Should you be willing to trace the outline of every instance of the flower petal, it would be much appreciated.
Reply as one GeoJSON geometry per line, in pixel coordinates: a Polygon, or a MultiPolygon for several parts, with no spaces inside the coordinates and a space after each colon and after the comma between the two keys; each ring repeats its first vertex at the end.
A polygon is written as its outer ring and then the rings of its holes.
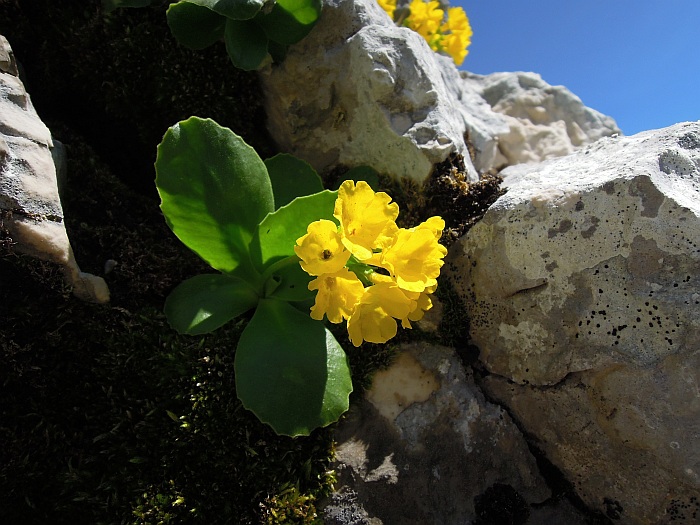
{"type": "Polygon", "coordinates": [[[350,317],[353,313],[365,290],[363,285],[356,275],[347,269],[343,268],[336,273],[322,275],[311,281],[308,286],[309,290],[318,290],[315,301],[310,314],[313,319],[320,320],[326,315],[329,321],[337,324],[350,317]]]}
{"type": "Polygon", "coordinates": [[[415,309],[416,301],[412,300],[393,282],[380,282],[366,289],[354,311],[348,320],[347,327],[352,344],[359,347],[363,340],[376,343],[383,343],[394,337],[397,331],[397,324],[394,318],[401,319],[405,318],[415,309]]]}
{"type": "Polygon", "coordinates": [[[340,187],[334,210],[334,217],[340,222],[340,233],[343,245],[359,260],[363,261],[369,259],[372,255],[374,248],[380,248],[388,242],[396,228],[395,222],[399,212],[397,203],[391,203],[391,197],[383,192],[375,193],[365,181],[354,182],[349,180],[344,182],[340,187]]]}
{"type": "Polygon", "coordinates": [[[311,223],[307,229],[307,234],[297,239],[294,251],[301,260],[300,264],[303,270],[312,275],[321,275],[327,273],[334,273],[340,270],[347,262],[351,254],[343,245],[335,223],[328,220],[319,220],[311,223]]]}
{"type": "Polygon", "coordinates": [[[422,292],[428,287],[436,285],[443,259],[447,252],[446,248],[437,242],[441,229],[439,232],[429,224],[424,223],[413,230],[400,229],[394,237],[393,242],[381,255],[381,266],[388,270],[402,289],[412,292],[422,292]]]}

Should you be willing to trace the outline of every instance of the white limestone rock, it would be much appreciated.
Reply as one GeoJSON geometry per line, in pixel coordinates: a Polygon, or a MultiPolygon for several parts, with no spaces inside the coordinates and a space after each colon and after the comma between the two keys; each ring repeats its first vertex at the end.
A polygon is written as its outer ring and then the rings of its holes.
{"type": "Polygon", "coordinates": [[[700,492],[700,246],[700,121],[626,137],[605,138],[568,156],[536,164],[510,167],[502,172],[507,192],[450,252],[446,267],[464,298],[471,321],[471,337],[480,350],[480,359],[492,374],[486,383],[492,395],[506,404],[550,460],[563,471],[586,503],[625,523],[666,523],[673,512],[682,511],[700,492]]]}
{"type": "Polygon", "coordinates": [[[621,133],[613,119],[585,106],[580,99],[563,86],[552,86],[545,82],[539,74],[522,72],[501,72],[485,76],[468,73],[462,73],[464,81],[482,96],[495,112],[503,115],[508,127],[506,133],[496,133],[499,157],[494,166],[498,168],[523,163],[531,163],[567,155],[581,147],[594,142],[603,137],[621,133]]]}
{"type": "Polygon", "coordinates": [[[73,254],[63,221],[63,212],[58,191],[56,168],[52,152],[55,148],[50,132],[39,118],[19,77],[16,63],[10,46],[6,39],[0,35],[0,210],[3,216],[2,224],[11,236],[14,250],[57,263],[62,267],[67,282],[71,283],[75,295],[85,300],[96,302],[108,302],[109,292],[104,279],[80,271],[73,254]]]}
{"type": "Polygon", "coordinates": [[[396,27],[375,0],[330,0],[325,2],[320,20],[310,34],[291,49],[283,62],[271,66],[261,74],[271,135],[281,148],[306,160],[320,171],[339,165],[349,166],[368,165],[386,174],[422,181],[429,175],[434,164],[443,161],[452,153],[464,154],[471,179],[477,179],[476,169],[471,165],[464,136],[467,132],[482,157],[481,164],[488,165],[496,153],[496,145],[491,135],[491,128],[507,130],[505,123],[476,92],[466,89],[451,59],[435,54],[420,35],[409,29],[396,27]]]}
{"type": "Polygon", "coordinates": [[[450,58],[433,52],[422,37],[410,29],[396,27],[374,0],[327,0],[318,24],[305,39],[291,47],[283,63],[270,65],[261,73],[270,133],[281,149],[301,157],[321,172],[342,165],[349,167],[368,165],[389,175],[423,181],[430,173],[434,164],[444,161],[452,153],[463,154],[470,179],[475,180],[478,173],[522,162],[532,162],[570,153],[576,148],[620,131],[613,120],[585,107],[577,97],[564,88],[549,86],[536,75],[527,73],[500,73],[482,76],[459,72],[450,58]]]}

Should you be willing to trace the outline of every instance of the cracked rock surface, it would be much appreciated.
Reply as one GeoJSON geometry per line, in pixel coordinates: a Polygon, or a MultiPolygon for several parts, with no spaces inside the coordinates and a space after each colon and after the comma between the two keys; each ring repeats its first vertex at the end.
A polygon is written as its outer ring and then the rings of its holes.
{"type": "Polygon", "coordinates": [[[505,404],[543,452],[568,477],[585,503],[624,523],[696,523],[700,476],[700,181],[700,122],[682,124],[629,137],[605,138],[566,157],[536,164],[510,167],[502,172],[507,192],[450,252],[447,267],[470,312],[472,341],[480,348],[480,359],[491,374],[484,383],[490,395],[505,404]]]}
{"type": "Polygon", "coordinates": [[[59,264],[63,270],[66,280],[73,288],[74,294],[84,300],[101,303],[109,301],[109,291],[103,279],[87,273],[81,272],[73,254],[63,221],[63,213],[58,190],[57,171],[54,156],[61,158],[50,132],[38,116],[19,76],[16,62],[8,41],[0,34],[0,213],[0,233],[9,234],[10,240],[5,240],[14,250],[59,264]]]}
{"type": "Polygon", "coordinates": [[[603,137],[621,133],[613,119],[585,106],[581,100],[564,86],[552,86],[543,81],[540,75],[530,72],[501,72],[483,76],[463,71],[464,82],[478,92],[488,103],[495,112],[502,115],[507,124],[507,131],[498,133],[498,155],[494,163],[497,168],[524,163],[530,163],[568,155],[580,147],[594,142],[603,137]]]}
{"type": "Polygon", "coordinates": [[[337,448],[336,468],[339,476],[338,493],[329,503],[325,517],[328,524],[455,524],[470,523],[476,516],[475,499],[494,486],[506,486],[513,495],[527,504],[544,502],[550,495],[550,490],[538,470],[536,463],[519,431],[502,408],[486,400],[453,349],[421,343],[403,346],[400,356],[389,369],[377,373],[370,391],[339,425],[336,432],[337,448]]]}

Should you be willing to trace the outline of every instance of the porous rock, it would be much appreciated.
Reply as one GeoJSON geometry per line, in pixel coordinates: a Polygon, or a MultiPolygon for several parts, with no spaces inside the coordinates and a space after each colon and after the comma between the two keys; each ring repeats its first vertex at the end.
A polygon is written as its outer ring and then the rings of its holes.
{"type": "Polygon", "coordinates": [[[80,271],[72,251],[63,220],[63,212],[58,191],[56,160],[60,164],[59,145],[52,140],[51,133],[38,116],[18,75],[18,68],[8,41],[0,35],[0,211],[2,218],[0,225],[10,237],[13,250],[59,264],[63,269],[66,281],[71,285],[76,296],[88,301],[105,302],[109,300],[109,291],[103,279],[80,271]]]}
{"type": "Polygon", "coordinates": [[[594,142],[603,137],[621,133],[613,119],[585,106],[581,100],[564,86],[552,86],[542,80],[539,74],[528,72],[501,72],[488,75],[480,75],[463,72],[464,82],[481,95],[495,112],[502,114],[507,124],[507,131],[495,130],[498,146],[498,157],[494,162],[495,167],[501,168],[522,163],[531,163],[567,155],[581,147],[594,142]]]}
{"type": "MultiPolygon", "coordinates": [[[[372,388],[365,397],[341,422],[336,431],[336,469],[339,475],[338,492],[354,495],[346,515],[359,517],[357,523],[412,524],[441,523],[450,524],[470,523],[475,517],[474,499],[494,485],[507,485],[528,503],[541,503],[550,493],[522,436],[503,409],[486,401],[453,349],[423,343],[403,346],[398,360],[389,369],[376,373],[372,388]]],[[[338,524],[338,502],[333,500],[330,507],[338,524]]]]}
{"type": "Polygon", "coordinates": [[[480,360],[491,373],[485,382],[488,392],[506,405],[550,460],[561,469],[587,504],[624,523],[695,523],[700,488],[700,174],[700,122],[682,124],[629,137],[605,138],[567,157],[504,169],[504,184],[509,190],[449,253],[447,270],[464,298],[471,318],[471,337],[480,350],[480,360]]]}

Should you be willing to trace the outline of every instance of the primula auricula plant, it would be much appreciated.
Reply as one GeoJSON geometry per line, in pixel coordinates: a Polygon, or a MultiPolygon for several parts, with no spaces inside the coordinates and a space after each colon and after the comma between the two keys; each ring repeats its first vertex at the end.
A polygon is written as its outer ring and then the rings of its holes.
{"type": "Polygon", "coordinates": [[[375,193],[367,183],[347,180],[341,185],[332,215],[337,221],[321,219],[310,224],[305,235],[296,240],[295,250],[303,270],[315,278],[309,285],[309,289],[317,291],[315,303],[311,310],[311,318],[321,320],[325,315],[332,324],[347,320],[348,333],[353,344],[358,347],[364,341],[383,343],[397,334],[397,318],[404,328],[411,328],[410,321],[418,321],[432,305],[430,294],[435,291],[437,280],[446,250],[438,241],[444,228],[444,221],[439,217],[432,217],[415,228],[407,229],[397,227],[398,205],[384,192],[375,193]]]}
{"type": "Polygon", "coordinates": [[[366,182],[345,181],[338,191],[323,190],[320,178],[308,164],[289,155],[278,155],[263,162],[239,136],[211,120],[193,117],[170,128],[159,145],[156,162],[156,183],[165,220],[176,236],[218,272],[195,276],[178,285],[166,300],[165,313],[170,325],[181,333],[196,335],[211,332],[250,310],[255,310],[240,336],[234,362],[237,395],[245,407],[281,435],[303,435],[335,421],[347,410],[352,386],[346,354],[322,321],[324,316],[336,324],[346,319],[351,341],[359,346],[362,341],[385,342],[396,334],[398,318],[407,329],[431,307],[429,294],[434,291],[446,249],[437,243],[445,223],[437,216],[409,230],[397,227],[398,206],[384,193],[375,193],[366,182]]]}
{"type": "MultiPolygon", "coordinates": [[[[224,41],[230,58],[235,67],[245,70],[256,70],[266,63],[269,57],[275,60],[282,60],[289,45],[298,42],[308,34],[315,24],[321,12],[322,0],[180,0],[169,5],[167,12],[168,24],[172,33],[180,44],[195,50],[203,49],[220,40],[224,41]]],[[[103,0],[103,6],[107,12],[119,7],[146,7],[152,0],[103,0]]]]}
{"type": "Polygon", "coordinates": [[[436,0],[411,0],[408,9],[397,9],[397,0],[378,0],[379,4],[397,24],[410,28],[422,35],[434,51],[445,53],[452,57],[456,65],[461,65],[466,57],[473,33],[465,11],[460,7],[443,9],[441,3],[436,0]]]}

